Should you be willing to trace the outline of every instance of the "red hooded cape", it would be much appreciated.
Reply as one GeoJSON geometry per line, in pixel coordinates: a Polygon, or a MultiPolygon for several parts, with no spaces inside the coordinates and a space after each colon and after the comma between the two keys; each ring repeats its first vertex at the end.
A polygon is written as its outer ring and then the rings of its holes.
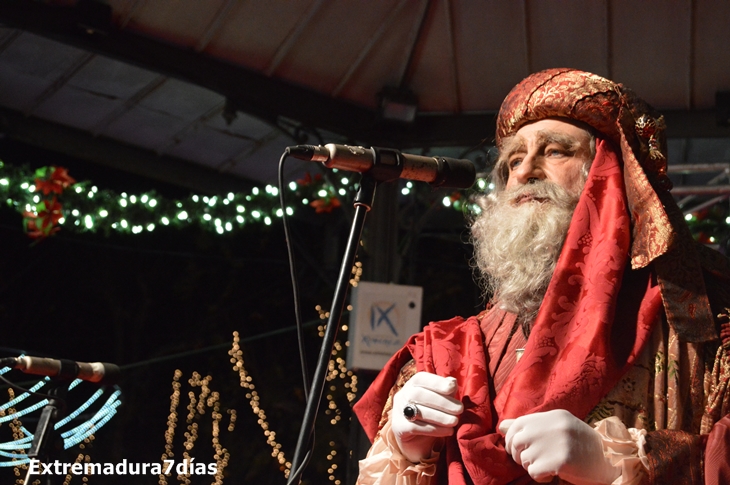
{"type": "Polygon", "coordinates": [[[504,449],[504,438],[496,431],[499,420],[555,409],[566,409],[582,420],[633,364],[648,340],[662,309],[660,289],[650,269],[630,270],[629,263],[631,228],[620,158],[610,141],[597,138],[596,154],[587,182],[576,207],[556,269],[533,327],[523,356],[494,399],[489,391],[492,387],[483,335],[477,317],[432,323],[412,338],[391,360],[354,408],[371,441],[375,437],[383,408],[401,367],[412,358],[418,370],[457,378],[459,398],[465,407],[453,437],[447,439],[438,464],[440,483],[490,485],[530,482],[525,470],[514,462],[504,449]]]}

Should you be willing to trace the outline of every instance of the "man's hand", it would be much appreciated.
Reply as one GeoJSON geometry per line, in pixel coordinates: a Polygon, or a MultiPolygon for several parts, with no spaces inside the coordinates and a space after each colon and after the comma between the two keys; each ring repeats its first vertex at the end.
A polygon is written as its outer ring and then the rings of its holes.
{"type": "Polygon", "coordinates": [[[621,469],[613,466],[604,455],[601,437],[594,429],[565,410],[555,410],[546,412],[530,414],[514,419],[503,420],[499,427],[500,432],[505,434],[506,450],[518,464],[522,466],[535,481],[542,483],[550,482],[555,475],[575,485],[599,485],[611,484],[621,473],[621,469]]]}
{"type": "Polygon", "coordinates": [[[410,462],[417,463],[429,457],[434,444],[437,438],[451,435],[458,421],[458,416],[463,412],[463,406],[461,402],[452,397],[457,388],[456,378],[450,377],[443,377],[425,372],[418,372],[393,397],[393,408],[391,416],[391,428],[402,453],[410,462]],[[404,414],[404,408],[415,405],[417,412],[414,420],[409,420],[404,414]]]}

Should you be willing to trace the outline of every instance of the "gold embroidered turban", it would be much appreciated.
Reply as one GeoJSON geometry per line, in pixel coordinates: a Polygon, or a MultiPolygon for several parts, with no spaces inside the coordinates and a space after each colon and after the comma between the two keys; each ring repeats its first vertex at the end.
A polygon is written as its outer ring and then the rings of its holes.
{"type": "Polygon", "coordinates": [[[505,99],[498,114],[496,138],[497,146],[527,123],[550,117],[568,118],[587,124],[595,130],[597,135],[613,142],[622,159],[627,203],[632,225],[631,264],[634,269],[643,268],[653,262],[661,287],[665,310],[671,323],[690,341],[707,341],[717,337],[711,324],[713,320],[704,284],[699,250],[704,258],[707,254],[696,247],[680,211],[670,194],[671,184],[666,174],[667,158],[664,120],[652,107],[623,85],[591,73],[565,68],[544,70],[531,75],[515,86],[505,99]],[[696,325],[698,321],[710,322],[710,325],[696,325]]]}

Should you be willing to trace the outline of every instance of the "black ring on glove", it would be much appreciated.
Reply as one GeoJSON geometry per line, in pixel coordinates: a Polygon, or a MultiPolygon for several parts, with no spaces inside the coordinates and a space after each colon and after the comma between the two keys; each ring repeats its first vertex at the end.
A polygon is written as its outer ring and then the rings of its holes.
{"type": "Polygon", "coordinates": [[[406,419],[411,422],[418,420],[421,416],[420,411],[415,402],[409,401],[403,409],[403,414],[406,419]]]}

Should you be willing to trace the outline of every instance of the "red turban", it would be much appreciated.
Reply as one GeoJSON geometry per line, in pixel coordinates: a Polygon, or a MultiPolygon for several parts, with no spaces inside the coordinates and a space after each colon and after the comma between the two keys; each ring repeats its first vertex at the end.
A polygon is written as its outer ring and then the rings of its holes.
{"type": "Polygon", "coordinates": [[[612,142],[622,158],[625,189],[631,222],[632,238],[630,249],[632,269],[643,268],[653,262],[659,280],[664,306],[669,322],[684,340],[697,343],[717,339],[712,312],[707,298],[701,266],[696,247],[680,211],[670,194],[671,184],[666,174],[666,147],[663,117],[631,90],[620,84],[591,73],[565,68],[558,68],[538,72],[528,77],[514,87],[504,100],[498,117],[496,138],[498,146],[526,123],[550,117],[568,118],[587,124],[599,134],[612,142]]]}

